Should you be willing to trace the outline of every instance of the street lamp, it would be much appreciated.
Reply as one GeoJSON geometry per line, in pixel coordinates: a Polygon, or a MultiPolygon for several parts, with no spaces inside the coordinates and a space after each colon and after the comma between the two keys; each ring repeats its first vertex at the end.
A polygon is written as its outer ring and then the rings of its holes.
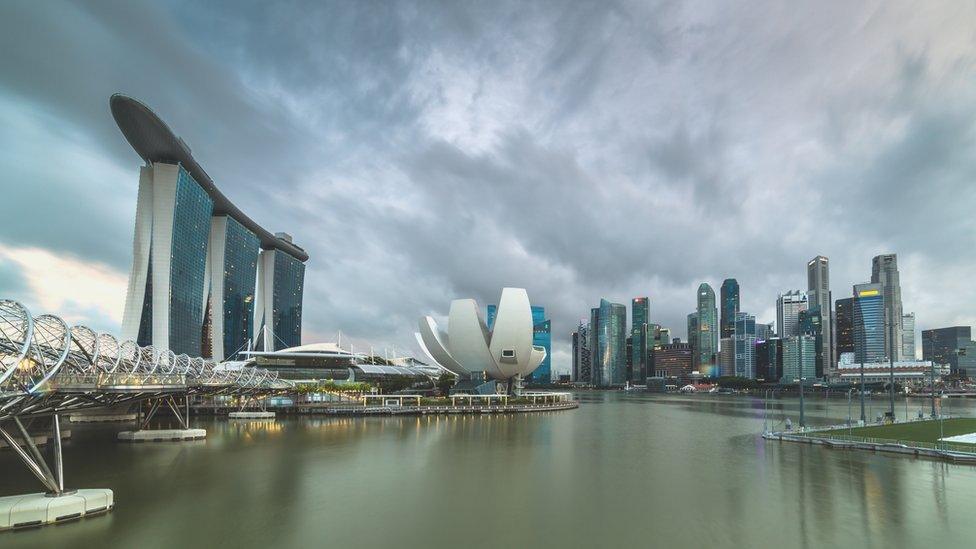
{"type": "Polygon", "coordinates": [[[801,429],[805,428],[804,403],[804,397],[803,382],[805,378],[800,377],[799,381],[800,401],[800,412],[799,423],[801,429]]]}
{"type": "Polygon", "coordinates": [[[850,387],[847,393],[848,399],[848,419],[849,435],[852,435],[852,403],[851,399],[852,393],[854,389],[850,387]]]}

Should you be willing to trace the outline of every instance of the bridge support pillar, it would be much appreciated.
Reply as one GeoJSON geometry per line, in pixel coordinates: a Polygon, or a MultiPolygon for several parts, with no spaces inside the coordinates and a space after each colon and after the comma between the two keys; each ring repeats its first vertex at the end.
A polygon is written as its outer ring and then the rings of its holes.
{"type": "Polygon", "coordinates": [[[68,520],[110,510],[114,505],[114,493],[108,489],[89,489],[65,491],[64,485],[62,445],[59,413],[52,416],[52,433],[53,471],[19,417],[13,416],[12,421],[20,440],[0,423],[0,435],[28,469],[46,488],[48,492],[14,496],[0,497],[0,530],[22,527],[36,526],[68,520]]]}
{"type": "Polygon", "coordinates": [[[118,434],[118,440],[126,442],[155,442],[200,440],[206,437],[206,429],[190,429],[189,424],[189,395],[185,395],[182,404],[175,395],[167,395],[150,400],[149,410],[146,414],[137,431],[123,431],[118,434]],[[150,423],[160,409],[165,406],[170,410],[176,419],[180,428],[176,429],[149,429],[150,423]]]}

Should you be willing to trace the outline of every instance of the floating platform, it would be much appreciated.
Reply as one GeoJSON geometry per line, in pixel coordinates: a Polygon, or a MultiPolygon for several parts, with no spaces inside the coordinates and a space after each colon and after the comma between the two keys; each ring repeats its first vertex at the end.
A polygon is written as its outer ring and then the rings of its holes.
{"type": "Polygon", "coordinates": [[[0,531],[15,528],[26,528],[67,521],[109,511],[114,507],[114,495],[112,489],[81,489],[58,496],[41,493],[0,497],[0,531]]]}
{"type": "Polygon", "coordinates": [[[227,415],[229,419],[246,419],[250,420],[261,419],[275,419],[275,412],[269,411],[238,411],[236,412],[231,412],[227,415]]]}
{"type": "Polygon", "coordinates": [[[72,423],[92,423],[115,422],[128,422],[137,420],[139,414],[133,413],[127,413],[125,414],[73,414],[69,416],[69,421],[72,423]]]}
{"type": "MultiPolygon", "coordinates": [[[[31,437],[35,445],[39,446],[47,444],[51,441],[51,436],[47,434],[38,434],[31,437]]],[[[61,440],[68,440],[71,436],[71,430],[61,430],[61,440]]],[[[9,447],[7,442],[4,440],[0,440],[0,449],[6,449],[9,447]]]]}
{"type": "Polygon", "coordinates": [[[168,430],[151,430],[123,431],[118,434],[118,440],[126,442],[159,442],[200,440],[206,438],[206,429],[170,429],[168,430]]]}

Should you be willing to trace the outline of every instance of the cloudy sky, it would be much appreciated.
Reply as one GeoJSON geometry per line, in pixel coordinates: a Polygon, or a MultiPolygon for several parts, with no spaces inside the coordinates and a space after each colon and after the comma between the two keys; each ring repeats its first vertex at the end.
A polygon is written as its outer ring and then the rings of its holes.
{"type": "Polygon", "coordinates": [[[919,328],[976,323],[976,35],[974,2],[611,2],[119,2],[10,1],[0,5],[0,295],[103,329],[118,331],[130,261],[139,161],[110,118],[108,96],[121,91],[148,103],[187,143],[227,196],[269,230],[290,232],[308,252],[304,318],[304,341],[332,340],[339,329],[352,342],[414,350],[412,333],[419,315],[445,315],[452,297],[472,297],[489,304],[504,286],[526,287],[533,302],[547,306],[554,330],[554,369],[569,370],[568,334],[601,296],[621,302],[650,295],[653,318],[683,336],[698,284],[736,277],[742,287],[742,308],[772,322],[777,293],[805,286],[805,262],[819,253],[831,257],[833,297],[849,296],[851,284],[869,279],[872,255],[898,253],[906,311],[916,311],[919,328]]]}

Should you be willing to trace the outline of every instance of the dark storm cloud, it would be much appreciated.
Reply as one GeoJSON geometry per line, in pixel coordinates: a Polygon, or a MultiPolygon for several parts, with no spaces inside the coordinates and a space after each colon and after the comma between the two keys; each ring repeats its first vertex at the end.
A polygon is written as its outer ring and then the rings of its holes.
{"type": "Polygon", "coordinates": [[[108,264],[120,272],[128,268],[138,160],[116,129],[107,110],[108,95],[121,90],[145,101],[173,127],[232,200],[268,229],[289,231],[309,252],[304,319],[308,339],[331,338],[338,329],[353,341],[410,348],[417,316],[446,313],[451,298],[471,296],[490,304],[503,286],[524,286],[553,318],[555,365],[567,369],[567,333],[599,300],[651,295],[653,317],[681,336],[699,283],[735,276],[742,286],[743,308],[770,322],[776,293],[805,286],[805,261],[820,253],[831,256],[835,298],[869,276],[871,255],[899,252],[907,311],[918,305],[919,326],[975,320],[965,307],[976,293],[955,280],[972,262],[975,110],[972,14],[892,3],[877,7],[830,3],[772,5],[618,2],[300,2],[42,3],[0,3],[0,100],[0,161],[5,168],[0,244],[37,246],[108,264]],[[956,291],[958,304],[939,299],[939,287],[956,291]],[[58,222],[37,224],[37,209],[58,222]]]}

